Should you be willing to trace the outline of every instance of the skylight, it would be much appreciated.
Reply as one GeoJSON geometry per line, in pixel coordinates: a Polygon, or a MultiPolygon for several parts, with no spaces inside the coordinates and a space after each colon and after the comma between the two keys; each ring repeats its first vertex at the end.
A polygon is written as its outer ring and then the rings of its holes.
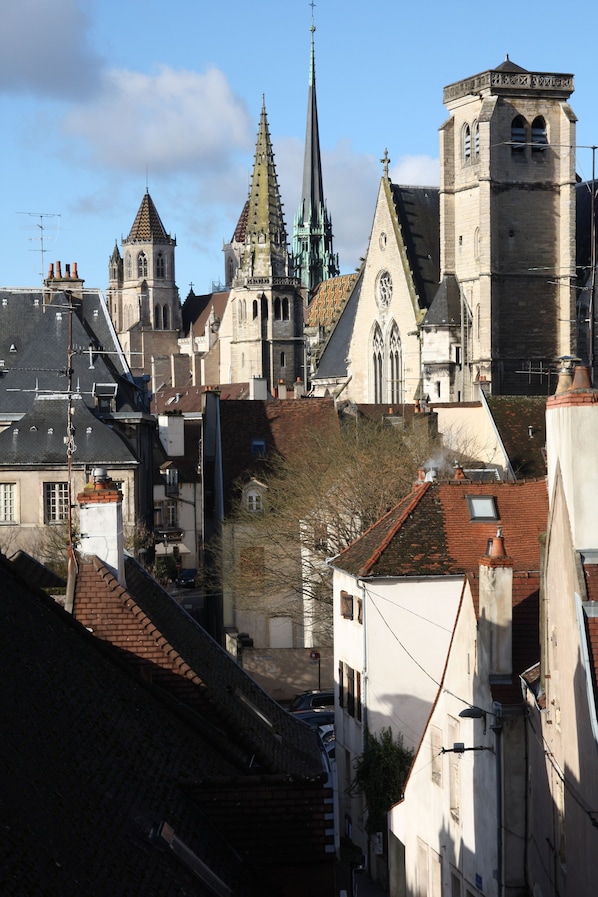
{"type": "Polygon", "coordinates": [[[468,495],[467,500],[469,505],[470,517],[471,521],[478,522],[491,522],[499,519],[495,496],[489,495],[468,495]]]}

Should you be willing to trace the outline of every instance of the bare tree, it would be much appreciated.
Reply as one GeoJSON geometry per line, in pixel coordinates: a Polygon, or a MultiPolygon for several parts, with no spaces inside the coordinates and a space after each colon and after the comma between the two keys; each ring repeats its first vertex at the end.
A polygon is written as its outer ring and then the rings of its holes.
{"type": "Polygon", "coordinates": [[[401,427],[357,417],[346,420],[336,434],[307,432],[299,451],[289,459],[275,458],[251,485],[261,491],[262,501],[246,501],[247,481],[238,483],[236,511],[225,525],[214,552],[219,559],[216,572],[222,586],[225,607],[233,605],[237,614],[291,615],[296,626],[312,630],[308,644],[329,645],[332,635],[332,598],[331,571],[326,561],[340,552],[392,507],[410,490],[417,476],[417,469],[439,452],[438,440],[427,426],[429,415],[417,415],[412,424],[401,427]]]}

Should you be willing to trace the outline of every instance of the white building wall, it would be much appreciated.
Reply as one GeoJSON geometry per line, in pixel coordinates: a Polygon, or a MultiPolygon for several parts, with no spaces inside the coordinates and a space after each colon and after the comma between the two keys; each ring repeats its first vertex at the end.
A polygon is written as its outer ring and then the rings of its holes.
{"type": "Polygon", "coordinates": [[[405,847],[405,870],[390,867],[390,897],[404,893],[412,897],[421,894],[439,897],[443,894],[497,895],[497,886],[495,878],[497,838],[496,815],[496,768],[495,737],[490,728],[493,719],[488,716],[485,733],[483,720],[463,719],[458,714],[468,706],[492,708],[488,685],[484,688],[478,683],[488,682],[487,672],[478,668],[477,624],[470,592],[467,586],[456,626],[444,677],[437,691],[437,699],[422,737],[406,787],[404,800],[393,808],[389,815],[389,834],[405,847]],[[488,749],[458,753],[451,750],[456,741],[468,747],[483,747],[488,749]],[[437,856],[441,858],[442,892],[438,887],[437,856]],[[403,893],[398,887],[404,875],[406,889],[403,893]]]}

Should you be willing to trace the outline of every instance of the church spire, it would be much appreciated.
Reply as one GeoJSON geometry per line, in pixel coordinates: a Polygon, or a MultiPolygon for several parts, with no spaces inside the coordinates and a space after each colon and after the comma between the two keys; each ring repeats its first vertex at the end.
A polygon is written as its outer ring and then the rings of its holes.
{"type": "Polygon", "coordinates": [[[338,258],[334,255],[332,225],[325,206],[323,188],[316,93],[314,33],[316,29],[312,18],[310,29],[311,33],[311,41],[305,150],[301,201],[294,221],[293,240],[293,255],[296,275],[300,278],[302,286],[306,289],[308,302],[311,293],[322,280],[338,275],[338,258]]]}
{"type": "Polygon", "coordinates": [[[263,98],[258,132],[253,172],[245,223],[245,250],[240,264],[246,277],[281,277],[289,276],[289,258],[287,244],[287,237],[278,182],[268,124],[264,99],[263,98]]]}

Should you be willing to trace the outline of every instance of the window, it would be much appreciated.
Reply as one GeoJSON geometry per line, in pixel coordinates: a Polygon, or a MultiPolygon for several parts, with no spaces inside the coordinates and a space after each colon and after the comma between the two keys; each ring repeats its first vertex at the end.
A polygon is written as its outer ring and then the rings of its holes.
{"type": "Polygon", "coordinates": [[[546,150],[548,144],[546,126],[546,122],[542,116],[538,116],[532,121],[531,135],[532,155],[542,155],[546,150]]]}
{"type": "Polygon", "coordinates": [[[357,600],[357,621],[359,624],[363,624],[363,600],[359,597],[357,600]]]}
{"type": "Polygon", "coordinates": [[[349,715],[353,717],[355,716],[355,671],[346,664],[345,670],[347,698],[346,703],[346,708],[349,715]]]}
{"type": "Polygon", "coordinates": [[[283,350],[280,354],[280,365],[281,369],[285,368],[286,364],[286,355],[284,351],[283,350]]]}
{"type": "Polygon", "coordinates": [[[263,509],[262,495],[257,489],[249,489],[246,493],[246,506],[248,511],[255,512],[261,512],[263,509]]]}
{"type": "Polygon", "coordinates": [[[166,268],[164,255],[160,251],[156,258],[156,277],[160,279],[165,278],[165,274],[166,268]]]}
{"type": "Polygon", "coordinates": [[[258,310],[259,308],[257,299],[256,298],[253,302],[252,310],[252,314],[254,321],[258,316],[258,310]]]}
{"type": "Polygon", "coordinates": [[[162,310],[162,329],[166,330],[170,329],[170,311],[169,306],[165,304],[162,310]]]}
{"type": "Polygon", "coordinates": [[[147,257],[144,252],[140,252],[137,258],[137,269],[138,277],[147,277],[148,271],[148,266],[147,257]]]}
{"type": "Polygon", "coordinates": [[[468,495],[467,500],[469,505],[470,517],[471,521],[482,522],[491,522],[499,519],[495,496],[489,495],[468,495]]]}
{"type": "Polygon", "coordinates": [[[526,141],[526,124],[525,119],[521,116],[517,116],[512,120],[511,129],[511,152],[512,156],[521,156],[525,155],[526,141]]]}
{"type": "Polygon", "coordinates": [[[280,320],[282,315],[281,314],[281,301],[280,297],[276,297],[274,301],[274,316],[275,320],[280,320]]]}
{"type": "Polygon", "coordinates": [[[400,340],[398,328],[394,323],[391,332],[389,346],[389,401],[394,404],[401,402],[401,369],[400,340]]]}
{"type": "Polygon", "coordinates": [[[257,456],[265,456],[266,452],[266,443],[265,439],[253,438],[251,444],[251,449],[252,455],[257,456]]]}
{"type": "Polygon", "coordinates": [[[168,500],[164,502],[164,521],[166,526],[171,527],[176,527],[178,516],[177,512],[178,504],[176,500],[168,500]]]}
{"type": "Polygon", "coordinates": [[[383,383],[382,379],[383,373],[383,342],[382,333],[379,325],[376,325],[375,331],[373,336],[372,355],[373,382],[374,386],[374,403],[378,404],[383,401],[382,389],[383,383]]]}
{"type": "Polygon", "coordinates": [[[282,303],[282,314],[283,320],[289,320],[289,302],[288,298],[284,297],[282,303]]]}
{"type": "Polygon", "coordinates": [[[68,511],[69,491],[67,482],[48,482],[43,484],[44,492],[44,522],[47,524],[54,524],[66,521],[68,517],[68,511]]]}
{"type": "Polygon", "coordinates": [[[16,484],[12,483],[0,483],[0,524],[12,523],[16,522],[15,513],[15,488],[16,484]]]}
{"type": "Polygon", "coordinates": [[[344,619],[353,620],[353,595],[350,594],[343,590],[342,590],[340,594],[341,608],[341,615],[344,619]]]}
{"type": "Polygon", "coordinates": [[[160,329],[161,325],[161,309],[159,304],[155,305],[154,320],[154,329],[160,329]]]}
{"type": "Polygon", "coordinates": [[[479,159],[480,151],[480,140],[479,123],[476,121],[473,126],[473,156],[475,160],[479,159]]]}
{"type": "Polygon", "coordinates": [[[463,160],[465,164],[471,161],[471,130],[469,125],[465,125],[463,129],[463,160]]]}
{"type": "Polygon", "coordinates": [[[339,706],[344,709],[345,703],[345,697],[344,674],[344,665],[343,660],[339,662],[338,672],[339,694],[338,692],[339,702],[339,706]]]}

